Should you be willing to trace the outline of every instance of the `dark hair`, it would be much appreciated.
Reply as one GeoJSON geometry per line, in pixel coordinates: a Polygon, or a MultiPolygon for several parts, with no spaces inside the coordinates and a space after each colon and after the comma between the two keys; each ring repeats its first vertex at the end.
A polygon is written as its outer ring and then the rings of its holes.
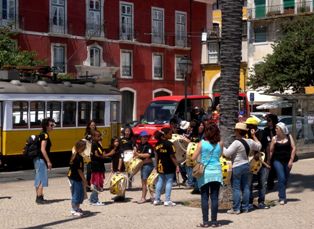
{"type": "Polygon", "coordinates": [[[266,114],[266,119],[270,119],[272,122],[274,126],[278,123],[278,116],[274,114],[268,114],[267,116],[266,114]]]}
{"type": "Polygon", "coordinates": [[[245,137],[247,135],[248,131],[244,130],[242,130],[238,129],[237,131],[238,131],[241,136],[241,137],[245,137]]]}
{"type": "Polygon", "coordinates": [[[130,134],[129,138],[132,138],[134,134],[132,129],[131,126],[127,125],[123,128],[122,133],[122,135],[125,136],[125,131],[126,129],[130,129],[130,134]]]}
{"type": "Polygon", "coordinates": [[[155,139],[159,140],[158,141],[162,139],[162,137],[163,137],[168,134],[168,133],[172,131],[170,128],[166,127],[164,128],[160,129],[162,130],[157,130],[154,134],[155,139]]]}
{"type": "Polygon", "coordinates": [[[174,123],[172,124],[178,124],[178,119],[174,117],[175,118],[171,118],[169,122],[170,124],[174,123]]]}
{"type": "Polygon", "coordinates": [[[55,122],[54,119],[53,119],[49,117],[50,118],[47,118],[43,119],[41,124],[42,126],[42,130],[46,132],[47,130],[48,125],[49,127],[50,122],[54,123],[55,122]]]}
{"type": "Polygon", "coordinates": [[[199,122],[195,120],[192,120],[190,123],[190,128],[192,128],[192,136],[198,136],[198,132],[199,122]]]}
{"type": "Polygon", "coordinates": [[[91,129],[90,126],[93,121],[95,124],[95,130],[97,130],[96,123],[94,120],[90,120],[87,124],[85,131],[85,136],[88,135],[92,134],[91,133],[91,129]]]}
{"type": "Polygon", "coordinates": [[[216,124],[212,123],[205,126],[205,128],[204,135],[206,140],[207,140],[212,144],[217,144],[220,140],[221,139],[220,134],[220,130],[216,124]]]}
{"type": "Polygon", "coordinates": [[[116,146],[114,146],[114,143],[117,139],[119,142],[119,137],[115,136],[113,137],[112,138],[110,144],[110,149],[112,149],[116,146]]]}
{"type": "Polygon", "coordinates": [[[97,130],[92,130],[92,132],[91,133],[93,139],[97,134],[101,135],[101,132],[97,130]]]}
{"type": "Polygon", "coordinates": [[[80,140],[76,142],[74,148],[75,148],[75,152],[72,154],[70,161],[70,163],[72,163],[74,159],[77,154],[77,153],[81,153],[86,147],[86,141],[82,140],[80,140]],[[77,152],[80,150],[82,150],[81,152],[77,152]]]}

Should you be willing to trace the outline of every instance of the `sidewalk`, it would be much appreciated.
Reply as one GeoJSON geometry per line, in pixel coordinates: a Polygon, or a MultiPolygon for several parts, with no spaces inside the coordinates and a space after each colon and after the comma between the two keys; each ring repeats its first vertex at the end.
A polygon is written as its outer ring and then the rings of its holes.
{"type": "MultiPolygon", "coordinates": [[[[149,203],[141,204],[134,203],[141,197],[140,184],[140,178],[137,174],[135,181],[133,190],[127,192],[128,202],[124,203],[115,203],[110,199],[114,196],[107,190],[100,195],[100,199],[106,202],[106,206],[90,206],[86,200],[83,204],[82,209],[87,211],[86,216],[82,218],[75,218],[70,215],[70,193],[68,183],[66,177],[57,177],[49,180],[49,186],[45,191],[45,196],[51,203],[47,205],[39,205],[35,204],[35,196],[32,180],[0,183],[0,213],[1,228],[120,228],[160,228],[164,229],[195,228],[201,221],[201,209],[184,206],[181,203],[186,201],[200,198],[200,195],[191,195],[188,191],[176,186],[172,192],[172,199],[179,204],[174,207],[154,206],[149,203]]],[[[296,163],[293,168],[287,193],[289,203],[283,206],[278,205],[266,210],[255,210],[247,214],[231,215],[224,213],[218,213],[218,219],[224,228],[277,228],[300,228],[307,229],[314,228],[314,219],[313,215],[314,209],[314,159],[303,159],[296,163]]],[[[273,192],[266,195],[266,200],[277,200],[277,192],[273,192]]]]}

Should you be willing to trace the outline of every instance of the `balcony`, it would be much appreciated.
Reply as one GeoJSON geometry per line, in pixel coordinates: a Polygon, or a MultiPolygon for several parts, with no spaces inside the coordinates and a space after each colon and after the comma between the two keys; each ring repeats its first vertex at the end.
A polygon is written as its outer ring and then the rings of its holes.
{"type": "Polygon", "coordinates": [[[259,5],[254,8],[252,8],[248,9],[248,18],[251,20],[256,20],[272,18],[277,17],[281,17],[287,15],[291,15],[304,14],[313,13],[314,4],[314,0],[309,1],[305,1],[299,0],[296,2],[292,1],[288,1],[283,4],[279,5],[259,5]]]}

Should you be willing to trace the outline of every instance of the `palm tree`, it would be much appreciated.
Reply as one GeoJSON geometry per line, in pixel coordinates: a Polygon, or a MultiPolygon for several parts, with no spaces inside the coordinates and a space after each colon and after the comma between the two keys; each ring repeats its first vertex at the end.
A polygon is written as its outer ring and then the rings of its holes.
{"type": "MultiPolygon", "coordinates": [[[[226,146],[229,146],[234,139],[234,126],[238,119],[238,99],[239,89],[240,71],[242,43],[242,12],[243,0],[221,0],[222,22],[221,52],[221,82],[220,87],[221,94],[220,98],[221,118],[220,126],[222,137],[226,146]]],[[[222,197],[220,205],[224,206],[231,206],[232,192],[231,185],[225,185],[222,190],[222,197]]]]}
{"type": "Polygon", "coordinates": [[[238,118],[238,99],[239,89],[240,71],[242,42],[242,12],[243,0],[221,0],[222,14],[222,27],[221,50],[221,89],[220,87],[221,94],[220,98],[221,114],[221,130],[224,141],[227,146],[233,141],[234,137],[233,129],[238,118]]]}

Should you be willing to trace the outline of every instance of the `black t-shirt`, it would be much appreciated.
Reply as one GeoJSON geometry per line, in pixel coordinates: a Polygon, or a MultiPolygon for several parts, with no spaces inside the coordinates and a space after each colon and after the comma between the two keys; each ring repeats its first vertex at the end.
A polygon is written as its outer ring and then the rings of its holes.
{"type": "Polygon", "coordinates": [[[153,158],[154,156],[154,154],[152,146],[147,142],[145,144],[139,143],[136,145],[137,149],[137,152],[142,153],[146,153],[150,155],[150,158],[153,158]]]}
{"type": "Polygon", "coordinates": [[[120,150],[122,153],[126,150],[133,150],[134,144],[134,143],[131,138],[126,138],[124,137],[120,139],[120,144],[119,142],[120,150]]]}
{"type": "Polygon", "coordinates": [[[120,149],[118,147],[115,152],[112,156],[112,168],[113,172],[118,172],[119,161],[121,157],[120,149]]]}
{"type": "Polygon", "coordinates": [[[76,154],[76,155],[72,162],[70,162],[70,167],[68,171],[68,178],[77,181],[82,181],[82,179],[79,174],[78,171],[78,170],[82,170],[80,171],[84,172],[84,166],[83,157],[78,154],[76,154]]]}
{"type": "Polygon", "coordinates": [[[170,156],[175,154],[175,149],[172,143],[173,142],[171,142],[167,140],[160,140],[155,146],[155,153],[156,151],[158,161],[157,162],[157,172],[163,174],[168,174],[175,173],[176,169],[176,167],[172,160],[170,156]]]}
{"type": "Polygon", "coordinates": [[[92,172],[105,172],[105,170],[104,159],[96,156],[96,151],[98,154],[99,155],[104,155],[104,151],[101,145],[97,142],[92,142],[91,153],[91,168],[92,172]]]}
{"type": "MultiPolygon", "coordinates": [[[[42,147],[41,146],[42,141],[47,141],[46,147],[46,151],[48,155],[50,152],[51,146],[52,146],[48,133],[44,131],[42,131],[39,136],[40,142],[40,146],[38,147],[42,147]]],[[[39,155],[42,159],[43,158],[42,151],[41,154],[39,155]]]]}

